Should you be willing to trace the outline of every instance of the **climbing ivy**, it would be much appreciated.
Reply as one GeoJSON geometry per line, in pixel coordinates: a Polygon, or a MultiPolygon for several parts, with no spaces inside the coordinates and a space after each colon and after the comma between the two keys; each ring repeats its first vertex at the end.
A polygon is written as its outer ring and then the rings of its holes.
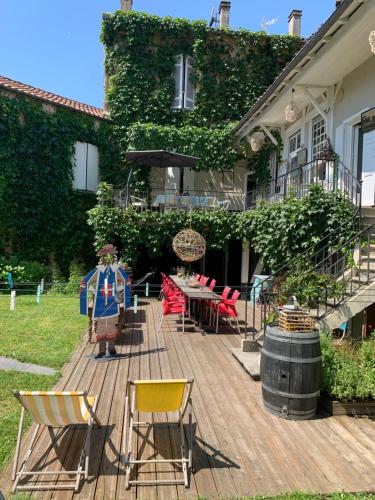
{"type": "Polygon", "coordinates": [[[303,200],[291,196],[283,202],[274,204],[262,203],[255,209],[237,213],[222,209],[188,211],[184,210],[169,210],[162,213],[155,211],[137,211],[132,208],[118,210],[112,206],[113,193],[111,185],[101,184],[97,206],[90,210],[88,222],[94,231],[96,249],[109,242],[120,244],[121,256],[130,263],[135,264],[141,252],[146,251],[149,257],[159,256],[166,246],[170,248],[174,236],[182,229],[190,226],[201,233],[206,239],[208,249],[224,250],[229,240],[233,239],[250,241],[254,249],[262,258],[266,267],[273,272],[280,268],[309,248],[314,246],[324,235],[329,233],[353,215],[353,207],[347,198],[339,193],[327,193],[321,186],[311,186],[308,194],[303,200]]]}
{"type": "MultiPolygon", "coordinates": [[[[169,148],[201,157],[198,168],[202,170],[230,168],[244,153],[243,149],[236,153],[230,141],[231,126],[241,118],[301,46],[301,39],[292,36],[270,35],[264,32],[255,33],[244,30],[211,30],[205,22],[166,18],[133,11],[127,13],[119,11],[103,16],[102,39],[105,47],[107,83],[106,97],[111,116],[115,124],[114,133],[123,156],[126,149],[169,148]],[[185,54],[194,57],[194,68],[193,79],[197,90],[195,108],[189,111],[171,109],[174,93],[174,81],[172,77],[177,54],[185,54]]],[[[140,169],[133,177],[137,184],[143,187],[148,183],[147,171],[140,169]]]]}
{"type": "Polygon", "coordinates": [[[72,190],[73,168],[73,148],[76,141],[87,142],[97,145],[100,151],[100,168],[104,169],[116,164],[116,148],[111,137],[109,123],[103,122],[97,123],[93,117],[58,107],[54,113],[44,111],[42,104],[36,101],[0,96],[0,252],[5,251],[25,260],[56,260],[64,269],[77,254],[86,259],[92,254],[92,233],[86,222],[87,216],[85,212],[95,204],[95,194],[82,192],[72,190]]]}
{"type": "MultiPolygon", "coordinates": [[[[269,180],[270,176],[269,166],[272,154],[276,153],[276,161],[278,164],[281,160],[281,156],[283,148],[283,142],[280,133],[276,131],[273,131],[273,135],[277,142],[277,146],[266,136],[264,143],[260,150],[256,152],[250,152],[248,144],[244,145],[248,151],[248,169],[254,173],[254,178],[258,187],[262,187],[266,186],[269,180]]],[[[253,133],[259,130],[259,127],[250,131],[253,133]]],[[[242,142],[246,141],[246,138],[242,142]]]]}

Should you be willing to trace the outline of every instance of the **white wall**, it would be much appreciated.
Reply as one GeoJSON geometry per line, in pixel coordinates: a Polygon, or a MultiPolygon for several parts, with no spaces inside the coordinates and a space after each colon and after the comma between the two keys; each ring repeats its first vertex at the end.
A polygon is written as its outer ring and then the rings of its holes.
{"type": "Polygon", "coordinates": [[[369,59],[355,70],[343,79],[342,86],[344,93],[342,102],[336,102],[334,108],[334,128],[336,129],[340,124],[354,115],[359,113],[368,108],[375,106],[375,56],[372,57],[369,49],[369,59]]]}

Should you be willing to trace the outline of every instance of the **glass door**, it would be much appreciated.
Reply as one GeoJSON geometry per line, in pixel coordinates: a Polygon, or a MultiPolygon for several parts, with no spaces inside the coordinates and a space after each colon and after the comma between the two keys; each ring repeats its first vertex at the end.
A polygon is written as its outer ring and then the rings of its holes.
{"type": "Polygon", "coordinates": [[[362,190],[362,206],[375,206],[375,129],[364,133],[360,131],[359,150],[359,164],[361,168],[362,190]]]}
{"type": "MultiPolygon", "coordinates": [[[[302,171],[297,170],[299,166],[298,161],[298,153],[301,149],[301,130],[296,132],[296,133],[289,137],[288,157],[290,174],[287,184],[288,185],[287,190],[292,189],[297,193],[301,186],[302,178],[302,171]]],[[[286,183],[281,180],[280,179],[280,184],[285,186],[286,183]]]]}

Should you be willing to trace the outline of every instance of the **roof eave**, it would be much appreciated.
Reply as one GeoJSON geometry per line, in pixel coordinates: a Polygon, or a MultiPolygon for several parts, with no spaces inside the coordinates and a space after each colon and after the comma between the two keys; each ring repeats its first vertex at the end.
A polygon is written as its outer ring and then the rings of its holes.
{"type": "MultiPolygon", "coordinates": [[[[0,88],[10,93],[17,94],[23,97],[34,99],[41,101],[49,105],[66,109],[76,112],[81,113],[85,115],[90,116],[98,120],[111,121],[110,116],[101,116],[94,113],[77,108],[63,103],[59,103],[45,98],[41,96],[30,94],[27,92],[0,84],[0,88]]],[[[98,110],[101,108],[97,108],[98,110]]]]}
{"type": "Polygon", "coordinates": [[[324,36],[341,17],[350,6],[354,3],[364,3],[368,0],[343,0],[341,4],[337,7],[333,13],[321,27],[300,50],[296,55],[288,64],[262,96],[261,96],[240,121],[233,130],[233,135],[236,136],[247,124],[254,114],[258,112],[284,81],[288,75],[290,75],[297,67],[309,54],[316,46],[321,41],[324,36]]]}

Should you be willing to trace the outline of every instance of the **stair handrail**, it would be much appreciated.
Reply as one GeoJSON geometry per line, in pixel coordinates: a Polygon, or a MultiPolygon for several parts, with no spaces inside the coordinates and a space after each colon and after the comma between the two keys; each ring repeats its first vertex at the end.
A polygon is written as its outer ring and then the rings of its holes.
{"type": "Polygon", "coordinates": [[[302,253],[293,258],[275,271],[267,278],[259,282],[259,286],[269,280],[270,278],[274,278],[278,275],[283,271],[291,266],[295,262],[309,254],[311,250],[320,244],[326,239],[337,233],[343,226],[347,225],[349,226],[352,222],[354,226],[355,220],[359,220],[360,209],[357,209],[355,213],[351,218],[340,224],[333,229],[317,242],[312,245],[302,253]]]}
{"type": "MultiPolygon", "coordinates": [[[[351,225],[355,226],[356,222],[360,221],[360,208],[357,208],[355,212],[351,218],[338,225],[317,242],[312,245],[303,252],[292,259],[272,273],[271,275],[259,281],[256,286],[260,291],[261,294],[266,286],[286,269],[290,268],[294,263],[307,255],[311,255],[311,251],[327,239],[332,237],[333,235],[337,235],[337,233],[342,227],[351,225]]],[[[253,339],[258,334],[263,331],[264,335],[266,324],[266,314],[261,307],[260,329],[256,331],[255,324],[255,310],[253,310],[253,339]]],[[[349,241],[358,237],[363,232],[367,230],[365,229],[356,233],[349,241]]],[[[251,290],[254,285],[247,291],[247,297],[251,296],[251,290]]],[[[255,293],[254,291],[253,304],[253,309],[255,308],[255,293]]],[[[319,251],[332,244],[331,242],[319,250],[319,251]]],[[[343,246],[343,247],[349,243],[347,241],[343,246]]],[[[246,310],[246,316],[247,314],[247,308],[246,310]]],[[[260,337],[256,338],[259,340],[260,337]]]]}
{"type": "Polygon", "coordinates": [[[372,224],[367,226],[353,236],[339,247],[334,250],[331,254],[327,255],[324,259],[314,266],[306,271],[305,272],[307,273],[313,271],[322,266],[322,264],[332,257],[334,255],[347,248],[350,243],[357,241],[364,233],[368,233],[370,230],[375,228],[375,223],[372,224]]]}

